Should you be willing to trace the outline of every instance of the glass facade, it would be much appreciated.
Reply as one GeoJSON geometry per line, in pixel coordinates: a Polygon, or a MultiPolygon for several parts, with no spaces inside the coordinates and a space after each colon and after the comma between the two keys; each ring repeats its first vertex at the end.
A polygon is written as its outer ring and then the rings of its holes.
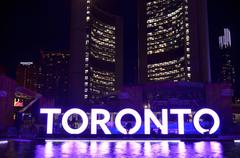
{"type": "Polygon", "coordinates": [[[69,81],[68,83],[69,75],[68,77],[69,62],[70,54],[65,52],[51,51],[41,51],[41,58],[38,77],[39,75],[38,83],[38,92],[40,92],[45,97],[56,105],[60,106],[61,105],[66,105],[66,98],[67,100],[69,81]]]}
{"type": "Polygon", "coordinates": [[[224,34],[223,36],[219,36],[219,46],[221,54],[221,74],[220,78],[222,82],[228,82],[233,84],[234,86],[235,82],[235,71],[234,67],[232,63],[231,48],[231,34],[229,29],[228,28],[224,28],[224,34]]]}
{"type": "Polygon", "coordinates": [[[117,58],[117,44],[116,46],[117,41],[116,36],[117,36],[116,29],[116,24],[112,21],[112,17],[108,20],[108,15],[99,9],[88,1],[87,0],[86,23],[87,21],[86,38],[86,44],[85,42],[86,49],[84,62],[85,66],[84,75],[84,99],[93,100],[93,101],[110,94],[114,92],[118,89],[117,81],[117,77],[116,73],[120,73],[116,71],[117,64],[116,60],[121,60],[117,58]]]}
{"type": "Polygon", "coordinates": [[[146,49],[147,63],[146,67],[147,71],[147,81],[179,81],[183,80],[188,81],[191,79],[190,52],[189,20],[188,13],[188,0],[147,0],[145,8],[146,16],[146,49]]]}

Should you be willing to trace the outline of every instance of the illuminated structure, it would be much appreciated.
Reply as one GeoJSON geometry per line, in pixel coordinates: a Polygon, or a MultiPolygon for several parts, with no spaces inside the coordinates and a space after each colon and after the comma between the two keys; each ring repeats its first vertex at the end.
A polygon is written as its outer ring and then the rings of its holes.
{"type": "Polygon", "coordinates": [[[208,37],[207,10],[206,1],[204,0],[195,1],[187,0],[141,0],[139,7],[139,79],[140,83],[163,81],[185,81],[206,82],[210,82],[210,71],[208,37]]]}
{"type": "MultiPolygon", "coordinates": [[[[194,82],[180,81],[178,82],[155,82],[138,85],[132,86],[134,85],[123,87],[118,95],[116,95],[116,98],[111,100],[112,97],[107,100],[103,100],[106,107],[112,107],[115,105],[117,107],[112,109],[115,111],[118,111],[122,108],[128,108],[130,107],[136,109],[140,114],[143,108],[146,109],[150,109],[158,116],[162,114],[160,109],[171,109],[179,108],[186,109],[191,108],[195,112],[201,107],[215,109],[218,113],[221,119],[222,125],[222,132],[224,133],[228,132],[229,126],[232,122],[232,101],[231,90],[231,85],[226,83],[216,84],[207,84],[194,82]]],[[[185,119],[189,122],[193,122],[193,115],[191,114],[185,119]]],[[[176,122],[176,117],[172,117],[168,119],[176,122]]],[[[158,118],[161,119],[161,117],[158,118]]]]}
{"type": "Polygon", "coordinates": [[[18,66],[17,65],[16,76],[16,80],[18,84],[24,87],[35,91],[37,90],[38,78],[38,65],[35,64],[37,63],[29,62],[20,62],[18,66]]]}
{"type": "Polygon", "coordinates": [[[52,104],[60,106],[61,105],[66,105],[66,103],[68,92],[68,76],[69,62],[70,54],[66,53],[67,52],[49,51],[41,51],[41,57],[40,62],[39,73],[38,92],[40,92],[45,97],[49,100],[51,100],[52,104]]]}
{"type": "Polygon", "coordinates": [[[73,105],[84,103],[86,102],[93,103],[103,96],[111,94],[118,90],[122,83],[122,23],[120,18],[107,13],[97,7],[94,1],[87,0],[85,1],[72,0],[72,4],[71,9],[72,13],[71,26],[71,42],[70,77],[70,82],[69,91],[71,95],[69,97],[69,103],[73,105]]]}
{"type": "MultiPolygon", "coordinates": [[[[16,81],[4,75],[0,75],[0,130],[3,131],[7,131],[8,127],[12,127],[17,120],[17,112],[25,108],[27,108],[33,104],[40,98],[36,98],[37,93],[31,90],[24,87],[18,85],[16,81]]],[[[31,114],[34,110],[34,108],[30,109],[32,110],[24,111],[25,113],[26,111],[25,115],[31,114]]]]}
{"type": "Polygon", "coordinates": [[[231,33],[229,29],[228,28],[224,28],[224,35],[220,36],[219,37],[219,47],[221,55],[221,65],[220,78],[219,78],[221,83],[222,82],[231,83],[232,85],[232,89],[234,90],[233,99],[236,103],[237,101],[237,96],[239,92],[237,88],[236,79],[235,69],[233,64],[232,61],[231,44],[232,46],[231,37],[231,33]]]}
{"type": "MultiPolygon", "coordinates": [[[[116,129],[122,134],[136,134],[143,124],[144,128],[144,135],[148,135],[152,132],[150,131],[151,127],[151,120],[157,128],[161,130],[161,134],[168,135],[168,113],[173,114],[178,116],[178,134],[182,135],[185,134],[184,127],[184,116],[192,113],[192,109],[171,109],[168,111],[168,109],[162,109],[162,121],[160,122],[155,114],[149,109],[144,109],[144,118],[142,118],[140,114],[135,110],[130,108],[120,110],[116,115],[114,124],[116,129]],[[131,129],[127,130],[122,124],[122,119],[124,115],[132,115],[135,119],[135,125],[131,129]]],[[[62,121],[62,125],[65,131],[70,134],[80,134],[84,132],[87,128],[89,122],[87,113],[81,109],[77,108],[73,108],[68,110],[64,115],[63,113],[62,121]],[[73,114],[79,115],[82,121],[81,126],[77,128],[73,128],[69,126],[68,118],[73,114]]],[[[195,128],[199,133],[203,134],[207,132],[210,134],[216,133],[220,125],[220,119],[217,113],[211,109],[205,108],[196,112],[193,119],[193,123],[195,128]],[[210,129],[203,128],[200,123],[201,119],[200,120],[201,116],[206,114],[209,115],[213,118],[213,125],[210,129]]],[[[97,126],[98,124],[105,134],[109,135],[111,132],[107,125],[112,121],[110,112],[105,109],[91,109],[91,134],[96,135],[97,133],[97,126]],[[100,120],[97,116],[101,115],[103,116],[100,120]]],[[[53,134],[53,120],[54,114],[61,114],[61,108],[43,108],[39,110],[41,114],[47,114],[47,134],[53,134]]]]}
{"type": "Polygon", "coordinates": [[[228,82],[234,84],[235,82],[235,72],[234,67],[232,63],[232,58],[230,53],[231,45],[231,34],[229,29],[227,28],[224,29],[224,34],[223,36],[219,36],[219,47],[221,51],[221,63],[222,61],[221,68],[221,81],[224,82],[228,82]]]}

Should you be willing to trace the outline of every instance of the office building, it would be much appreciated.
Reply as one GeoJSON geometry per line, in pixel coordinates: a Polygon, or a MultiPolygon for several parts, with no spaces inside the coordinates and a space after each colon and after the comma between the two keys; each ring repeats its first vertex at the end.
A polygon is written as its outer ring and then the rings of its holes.
{"type": "Polygon", "coordinates": [[[20,62],[16,69],[16,80],[18,84],[24,87],[32,90],[35,91],[37,90],[38,80],[38,65],[36,63],[32,62],[20,62]]]}
{"type": "Polygon", "coordinates": [[[220,36],[219,37],[219,46],[221,59],[221,63],[220,78],[219,76],[220,82],[230,83],[232,85],[233,93],[233,98],[234,102],[237,102],[238,100],[238,95],[239,91],[237,88],[236,75],[235,68],[233,64],[233,58],[231,48],[232,47],[231,34],[230,29],[226,28],[224,28],[224,34],[220,36]]]}
{"type": "Polygon", "coordinates": [[[67,104],[68,88],[68,78],[69,62],[70,54],[62,51],[41,51],[41,55],[40,64],[38,75],[38,92],[42,94],[51,104],[58,106],[66,106],[67,104]]]}
{"type": "Polygon", "coordinates": [[[69,82],[70,80],[69,93],[69,103],[72,105],[78,105],[84,103],[96,103],[100,98],[115,92],[121,87],[122,83],[122,22],[121,18],[110,14],[102,10],[96,5],[95,1],[88,0],[84,1],[72,0],[71,9],[71,34],[70,53],[71,51],[69,82]]]}
{"type": "Polygon", "coordinates": [[[228,82],[234,84],[235,84],[235,70],[232,62],[231,47],[231,33],[229,29],[228,28],[224,28],[224,35],[220,36],[219,37],[219,47],[221,55],[221,82],[228,82]]]}
{"type": "Polygon", "coordinates": [[[208,30],[207,9],[206,0],[140,0],[139,3],[139,82],[142,83],[164,81],[183,81],[206,82],[210,82],[211,80],[210,72],[209,51],[208,30]]]}

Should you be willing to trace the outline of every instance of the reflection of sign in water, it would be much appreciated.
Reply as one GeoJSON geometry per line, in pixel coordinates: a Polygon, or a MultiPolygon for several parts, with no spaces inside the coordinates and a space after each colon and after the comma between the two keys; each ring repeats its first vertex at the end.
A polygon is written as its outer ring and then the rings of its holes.
{"type": "MultiPolygon", "coordinates": [[[[161,122],[159,120],[153,112],[149,109],[144,109],[144,118],[142,124],[142,119],[140,115],[136,110],[129,108],[123,109],[119,112],[117,114],[115,118],[115,125],[117,130],[123,134],[135,134],[140,128],[143,123],[144,127],[144,134],[150,134],[151,127],[150,126],[152,121],[155,126],[161,130],[161,133],[167,135],[168,133],[168,114],[177,115],[178,121],[178,134],[184,134],[184,115],[188,115],[192,113],[191,109],[162,109],[161,113],[162,117],[161,122]],[[135,119],[135,125],[130,129],[126,129],[121,123],[124,115],[132,115],[135,119]]],[[[62,118],[62,125],[66,132],[73,134],[79,134],[84,132],[88,126],[89,122],[87,114],[81,109],[73,108],[65,112],[62,118]],[[68,119],[73,114],[78,114],[82,119],[82,123],[80,127],[76,129],[69,126],[68,119]]],[[[193,124],[195,128],[199,133],[203,134],[207,132],[210,134],[214,134],[218,129],[220,125],[220,121],[219,117],[216,112],[211,109],[205,108],[196,112],[193,118],[193,124]],[[213,125],[207,129],[201,126],[200,122],[202,115],[210,115],[213,119],[213,125]]],[[[108,110],[102,109],[91,109],[91,134],[97,134],[97,126],[101,127],[101,128],[105,134],[111,134],[107,124],[110,120],[110,114],[108,110]],[[102,115],[101,119],[99,119],[98,115],[102,115]]],[[[53,118],[54,114],[60,114],[62,109],[56,108],[43,108],[39,110],[41,114],[47,114],[47,133],[52,135],[53,131],[53,118]]]]}

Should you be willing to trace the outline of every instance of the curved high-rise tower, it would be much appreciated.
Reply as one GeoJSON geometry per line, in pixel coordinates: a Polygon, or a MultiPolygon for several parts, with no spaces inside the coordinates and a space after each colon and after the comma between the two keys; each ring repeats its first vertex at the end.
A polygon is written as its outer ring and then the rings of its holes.
{"type": "Polygon", "coordinates": [[[122,83],[122,20],[117,16],[108,13],[102,10],[96,5],[95,1],[85,0],[72,0],[71,9],[71,41],[70,46],[71,48],[70,70],[69,103],[72,105],[86,103],[94,103],[100,98],[115,92],[119,89],[122,83]]]}
{"type": "Polygon", "coordinates": [[[186,81],[209,82],[210,80],[208,33],[206,2],[205,0],[141,0],[139,3],[139,79],[141,83],[161,81],[186,81]]]}

